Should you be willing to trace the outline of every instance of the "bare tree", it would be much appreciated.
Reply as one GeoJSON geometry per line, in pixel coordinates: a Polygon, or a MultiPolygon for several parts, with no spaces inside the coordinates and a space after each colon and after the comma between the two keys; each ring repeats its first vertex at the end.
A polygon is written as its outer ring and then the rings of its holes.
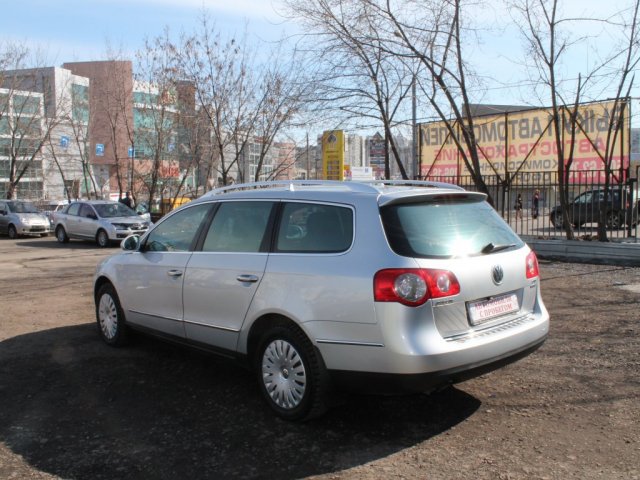
{"type": "Polygon", "coordinates": [[[135,76],[136,82],[134,97],[134,120],[135,155],[149,164],[139,171],[137,177],[144,186],[151,206],[158,197],[162,200],[166,194],[175,197],[179,196],[190,165],[181,174],[178,159],[178,133],[183,111],[179,107],[180,87],[169,33],[166,28],[163,35],[145,42],[145,46],[137,54],[138,71],[135,76]]]}
{"type": "Polygon", "coordinates": [[[604,199],[599,214],[598,239],[607,242],[607,214],[606,209],[612,177],[614,173],[614,150],[618,144],[619,136],[633,79],[630,75],[638,63],[638,0],[634,0],[630,11],[619,12],[620,21],[615,22],[615,15],[608,18],[578,17],[566,17],[561,14],[559,0],[520,0],[508,3],[517,14],[518,23],[527,47],[527,54],[533,63],[530,67],[537,85],[545,91],[551,103],[550,114],[557,153],[557,170],[559,182],[559,193],[565,231],[567,239],[574,239],[574,234],[569,214],[569,191],[575,151],[576,132],[585,130],[579,108],[588,90],[597,78],[605,78],[609,84],[617,84],[611,111],[605,112],[606,132],[604,152],[590,139],[593,149],[600,157],[605,175],[604,199]],[[585,34],[572,36],[570,32],[577,30],[588,32],[588,28],[576,29],[576,25],[589,25],[595,23],[613,25],[625,34],[627,40],[594,66],[587,72],[580,72],[573,92],[566,92],[561,86],[565,79],[560,77],[559,71],[563,61],[570,53],[572,46],[582,44],[589,38],[585,34]],[[565,140],[565,132],[569,133],[569,138],[565,140]]]}
{"type": "MultiPolygon", "coordinates": [[[[626,126],[624,122],[630,111],[630,94],[635,78],[633,72],[640,62],[640,35],[638,23],[639,19],[640,0],[634,0],[628,12],[624,11],[620,13],[620,25],[625,33],[626,38],[619,50],[621,59],[619,68],[615,74],[618,78],[613,101],[613,106],[608,118],[605,145],[605,149],[601,157],[605,171],[605,194],[604,201],[600,206],[598,229],[598,240],[603,241],[608,241],[606,225],[609,224],[605,207],[608,200],[611,181],[614,175],[614,161],[617,145],[623,141],[621,133],[626,126]]],[[[639,200],[632,195],[633,203],[639,200]]]]}
{"type": "Polygon", "coordinates": [[[98,123],[94,120],[100,121],[100,126],[106,126],[113,159],[114,171],[119,195],[128,190],[132,192],[135,198],[134,180],[135,176],[134,150],[135,146],[134,123],[132,107],[133,101],[133,92],[131,80],[132,72],[129,61],[125,60],[123,53],[107,46],[107,56],[111,64],[105,67],[104,75],[107,80],[91,86],[100,90],[97,104],[92,120],[94,130],[98,123]]]}
{"type": "Polygon", "coordinates": [[[217,175],[223,184],[230,183],[232,171],[243,171],[239,166],[240,156],[252,130],[252,110],[254,90],[254,81],[251,69],[253,54],[248,48],[245,37],[239,40],[235,38],[225,39],[212,25],[207,15],[203,13],[200,24],[200,30],[193,35],[184,35],[175,51],[186,80],[193,82],[197,101],[203,116],[207,120],[213,147],[209,151],[209,170],[217,175]]]}
{"type": "Polygon", "coordinates": [[[459,0],[403,0],[399,1],[383,0],[364,0],[374,12],[383,19],[379,34],[384,37],[387,50],[397,56],[419,64],[422,72],[417,78],[419,90],[445,127],[478,190],[487,194],[489,202],[493,204],[493,198],[482,176],[480,157],[470,94],[472,88],[478,82],[465,55],[466,42],[473,40],[474,30],[470,27],[473,8],[478,2],[459,0]]]}
{"type": "Polygon", "coordinates": [[[385,142],[385,177],[390,179],[390,150],[402,177],[408,178],[405,167],[401,161],[398,146],[393,134],[398,114],[405,114],[404,108],[416,76],[416,66],[403,61],[390,50],[385,38],[379,35],[385,31],[381,23],[385,20],[378,9],[363,0],[287,0],[287,4],[293,15],[302,19],[305,23],[310,51],[323,68],[317,76],[320,87],[319,101],[324,102],[328,109],[339,112],[338,117],[348,121],[382,125],[385,142]]]}
{"type": "Polygon", "coordinates": [[[74,84],[68,77],[64,84],[59,85],[61,92],[60,102],[57,103],[55,113],[59,120],[55,130],[49,137],[47,141],[47,148],[48,154],[63,183],[64,195],[68,200],[80,197],[82,191],[90,196],[97,196],[99,189],[90,164],[89,153],[90,146],[89,137],[89,117],[90,119],[88,85],[74,84]]]}
{"type": "MultiPolygon", "coordinates": [[[[259,79],[256,86],[251,124],[252,143],[258,146],[255,162],[251,161],[251,166],[255,169],[252,180],[257,181],[263,176],[267,178],[274,178],[288,170],[291,165],[288,160],[271,162],[271,173],[263,175],[263,169],[265,162],[277,139],[286,135],[286,129],[296,125],[308,104],[315,94],[315,86],[311,66],[303,64],[303,60],[298,51],[286,49],[283,42],[275,43],[270,53],[257,67],[256,78],[259,79]]],[[[289,158],[288,154],[283,158],[289,158]]]]}
{"type": "MultiPolygon", "coordinates": [[[[19,191],[19,187],[25,178],[42,179],[42,151],[52,130],[58,122],[58,117],[46,111],[57,102],[53,96],[56,89],[46,83],[48,79],[38,74],[39,61],[37,51],[32,59],[32,52],[22,45],[6,43],[0,51],[0,104],[0,156],[8,158],[0,161],[4,164],[0,170],[5,170],[8,181],[4,192],[7,199],[13,199],[19,191]]],[[[40,196],[42,192],[37,187],[35,191],[22,191],[24,196],[40,196]]]]}
{"type": "Polygon", "coordinates": [[[299,118],[314,85],[309,79],[307,66],[302,65],[302,59],[295,50],[286,48],[281,41],[258,49],[250,43],[246,32],[240,36],[225,37],[212,25],[207,13],[202,13],[198,31],[189,35],[183,35],[174,53],[184,79],[194,85],[197,105],[203,118],[207,121],[212,147],[200,151],[208,156],[208,171],[217,177],[217,183],[254,180],[272,175],[273,171],[264,173],[273,143],[299,118]]]}

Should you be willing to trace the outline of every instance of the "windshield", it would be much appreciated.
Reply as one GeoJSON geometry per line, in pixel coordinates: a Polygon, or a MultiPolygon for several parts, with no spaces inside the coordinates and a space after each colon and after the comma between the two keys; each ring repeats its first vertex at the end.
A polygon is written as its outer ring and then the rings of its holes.
{"type": "Polygon", "coordinates": [[[119,217],[130,216],[138,216],[132,209],[121,203],[114,203],[112,204],[95,204],[93,205],[96,211],[100,217],[107,218],[119,217]]]}
{"type": "Polygon", "coordinates": [[[474,200],[463,197],[417,203],[394,204],[381,208],[381,214],[386,234],[393,251],[404,256],[428,258],[433,257],[457,257],[486,254],[514,247],[519,248],[523,245],[522,241],[510,228],[487,202],[474,200]]]}
{"type": "Polygon", "coordinates": [[[16,213],[40,213],[37,209],[32,203],[28,202],[16,202],[8,204],[11,212],[16,213]]]}

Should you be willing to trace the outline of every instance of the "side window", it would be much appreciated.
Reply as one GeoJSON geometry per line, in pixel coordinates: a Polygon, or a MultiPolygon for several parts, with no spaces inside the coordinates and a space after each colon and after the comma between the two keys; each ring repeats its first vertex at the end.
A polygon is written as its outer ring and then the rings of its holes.
{"type": "Polygon", "coordinates": [[[6,203],[2,202],[0,202],[0,212],[2,212],[2,214],[6,215],[9,213],[8,210],[6,203]]]}
{"type": "Polygon", "coordinates": [[[78,215],[81,204],[77,203],[73,203],[75,204],[71,204],[67,210],[66,213],[70,215],[78,215]]]}
{"type": "Polygon", "coordinates": [[[174,214],[163,221],[154,228],[146,238],[144,251],[159,251],[178,252],[189,251],[195,236],[200,226],[205,219],[212,204],[201,204],[186,209],[174,214]]]}
{"type": "Polygon", "coordinates": [[[301,253],[305,252],[322,253],[341,252],[350,248],[353,236],[353,213],[350,208],[328,205],[317,204],[287,203],[284,208],[277,239],[276,251],[283,252],[301,253]]]}
{"type": "Polygon", "coordinates": [[[248,201],[222,202],[209,228],[202,250],[208,252],[259,252],[267,229],[269,219],[274,203],[263,201],[248,201]]]}
{"type": "Polygon", "coordinates": [[[79,216],[85,218],[90,218],[95,215],[95,213],[93,209],[90,205],[86,204],[82,204],[81,208],[80,206],[79,216]]]}

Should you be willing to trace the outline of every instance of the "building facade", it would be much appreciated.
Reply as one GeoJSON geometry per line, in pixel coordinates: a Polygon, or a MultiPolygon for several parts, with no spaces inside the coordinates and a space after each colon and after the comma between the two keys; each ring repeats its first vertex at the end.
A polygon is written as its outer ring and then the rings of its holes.
{"type": "Polygon", "coordinates": [[[83,150],[86,137],[88,117],[88,105],[86,97],[89,81],[65,69],[54,67],[18,70],[0,72],[1,85],[0,94],[0,195],[33,200],[66,198],[70,196],[79,196],[87,171],[83,150]]]}

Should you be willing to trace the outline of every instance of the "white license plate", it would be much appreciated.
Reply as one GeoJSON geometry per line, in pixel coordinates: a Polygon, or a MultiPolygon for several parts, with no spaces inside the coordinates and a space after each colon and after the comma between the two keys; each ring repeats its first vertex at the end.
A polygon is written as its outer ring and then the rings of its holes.
{"type": "Polygon", "coordinates": [[[485,322],[497,317],[511,313],[519,310],[518,300],[516,294],[510,294],[482,301],[468,303],[468,310],[470,323],[474,326],[485,322]]]}

